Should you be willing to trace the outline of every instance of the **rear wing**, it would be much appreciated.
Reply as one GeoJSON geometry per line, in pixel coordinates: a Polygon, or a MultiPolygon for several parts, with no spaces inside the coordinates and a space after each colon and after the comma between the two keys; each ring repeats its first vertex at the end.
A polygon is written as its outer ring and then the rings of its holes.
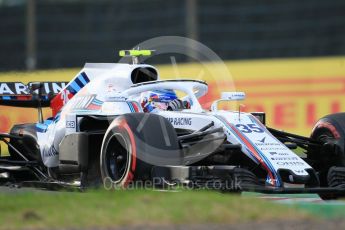
{"type": "Polygon", "coordinates": [[[0,82],[0,105],[8,106],[21,107],[33,108],[44,107],[50,107],[50,102],[54,97],[56,95],[69,83],[67,82],[31,82],[27,84],[27,85],[21,82],[0,82]]]}

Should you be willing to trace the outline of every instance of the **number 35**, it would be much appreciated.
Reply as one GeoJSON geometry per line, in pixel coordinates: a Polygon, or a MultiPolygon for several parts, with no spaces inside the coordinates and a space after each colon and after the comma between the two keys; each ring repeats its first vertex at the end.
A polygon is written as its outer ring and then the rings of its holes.
{"type": "Polygon", "coordinates": [[[241,124],[237,124],[235,125],[241,132],[246,133],[250,133],[254,132],[259,133],[263,133],[264,131],[264,130],[255,124],[245,124],[247,125],[241,124]]]}

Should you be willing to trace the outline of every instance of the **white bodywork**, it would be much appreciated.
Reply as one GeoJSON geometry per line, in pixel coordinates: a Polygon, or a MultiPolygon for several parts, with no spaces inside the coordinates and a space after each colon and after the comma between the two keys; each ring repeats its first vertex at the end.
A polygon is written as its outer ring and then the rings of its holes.
{"type": "MultiPolygon", "coordinates": [[[[88,64],[80,71],[86,73],[91,81],[81,89],[69,100],[67,100],[59,115],[47,126],[45,132],[38,132],[38,138],[42,156],[44,163],[47,167],[54,167],[58,166],[59,160],[58,155],[59,149],[59,145],[64,136],[78,131],[78,115],[118,115],[133,112],[141,112],[138,96],[142,92],[158,89],[170,89],[184,91],[188,95],[182,100],[188,100],[191,105],[191,109],[180,111],[159,111],[158,114],[168,119],[175,128],[194,130],[198,130],[213,121],[216,127],[223,127],[228,142],[242,145],[242,152],[255,162],[267,170],[268,174],[267,183],[276,186],[282,186],[277,174],[278,170],[283,169],[289,170],[299,176],[307,176],[309,172],[305,171],[312,168],[308,164],[278,140],[251,114],[235,111],[231,111],[217,110],[214,106],[212,111],[204,111],[197,99],[207,93],[207,84],[200,81],[187,80],[156,81],[134,85],[131,80],[131,74],[132,70],[138,67],[154,67],[146,65],[112,64],[88,64]],[[96,109],[88,109],[90,105],[96,101],[98,106],[91,107],[96,109]],[[137,109],[133,110],[137,105],[137,109]]],[[[243,98],[244,94],[241,93],[237,98],[243,98]]]]}

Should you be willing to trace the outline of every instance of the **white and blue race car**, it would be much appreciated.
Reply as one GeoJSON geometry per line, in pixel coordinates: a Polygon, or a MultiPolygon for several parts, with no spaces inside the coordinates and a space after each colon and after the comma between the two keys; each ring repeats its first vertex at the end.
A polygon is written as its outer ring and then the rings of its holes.
{"type": "Polygon", "coordinates": [[[208,87],[206,82],[195,80],[160,80],[158,71],[155,67],[138,62],[139,56],[150,55],[151,51],[143,50],[120,51],[121,56],[129,56],[133,58],[133,63],[127,64],[86,64],[80,72],[56,94],[49,93],[49,87],[42,83],[34,83],[30,85],[31,94],[24,90],[15,95],[2,94],[0,104],[4,105],[34,107],[38,108],[39,122],[35,123],[14,125],[9,133],[0,134],[0,139],[8,145],[10,155],[0,157],[0,181],[28,185],[68,186],[73,184],[82,188],[97,185],[127,187],[136,182],[151,182],[152,186],[167,187],[175,185],[184,185],[189,187],[219,189],[227,191],[254,191],[268,193],[318,193],[324,199],[341,197],[345,195],[345,114],[332,114],[321,119],[315,126],[310,137],[304,137],[270,128],[265,125],[265,114],[261,112],[246,113],[239,111],[218,110],[218,102],[242,100],[246,97],[243,92],[223,92],[220,99],[213,103],[210,110],[204,110],[197,99],[207,93],[208,87]],[[43,121],[41,108],[46,106],[52,107],[53,117],[43,121]],[[174,96],[173,101],[151,92],[167,92],[174,96]],[[303,152],[303,157],[293,151],[303,152]]]}

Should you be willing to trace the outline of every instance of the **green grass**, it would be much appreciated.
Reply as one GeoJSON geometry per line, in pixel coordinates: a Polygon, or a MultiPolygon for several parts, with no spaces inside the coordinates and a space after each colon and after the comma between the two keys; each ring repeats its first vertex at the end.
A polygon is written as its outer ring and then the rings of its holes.
{"type": "Polygon", "coordinates": [[[59,228],[109,227],[131,225],[157,225],[180,224],[227,223],[232,223],[252,221],[261,221],[273,219],[290,220],[305,218],[311,218],[305,212],[296,210],[293,206],[287,207],[251,197],[244,197],[232,194],[224,194],[208,191],[163,192],[143,190],[119,191],[100,191],[91,191],[83,193],[77,192],[62,192],[58,193],[36,192],[30,192],[0,193],[0,229],[14,229],[59,228]]]}

